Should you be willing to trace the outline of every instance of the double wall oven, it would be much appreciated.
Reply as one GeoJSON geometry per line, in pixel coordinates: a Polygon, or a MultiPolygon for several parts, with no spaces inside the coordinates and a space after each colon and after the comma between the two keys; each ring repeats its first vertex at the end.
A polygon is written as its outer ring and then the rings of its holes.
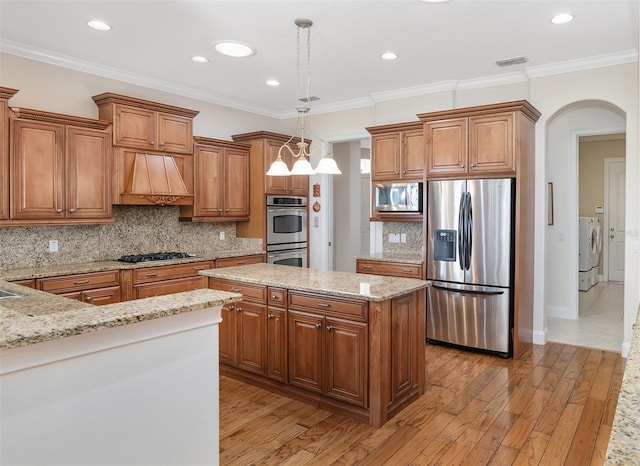
{"type": "Polygon", "coordinates": [[[303,267],[307,267],[307,198],[296,196],[267,196],[267,263],[303,267]]]}

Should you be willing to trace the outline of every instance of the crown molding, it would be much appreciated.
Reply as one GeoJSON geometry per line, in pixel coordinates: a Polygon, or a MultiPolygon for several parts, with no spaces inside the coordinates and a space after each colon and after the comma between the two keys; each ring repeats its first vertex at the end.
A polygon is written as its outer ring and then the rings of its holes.
{"type": "Polygon", "coordinates": [[[571,60],[556,63],[527,67],[525,70],[529,78],[535,78],[578,71],[623,64],[630,63],[638,61],[638,49],[629,50],[571,60]]]}

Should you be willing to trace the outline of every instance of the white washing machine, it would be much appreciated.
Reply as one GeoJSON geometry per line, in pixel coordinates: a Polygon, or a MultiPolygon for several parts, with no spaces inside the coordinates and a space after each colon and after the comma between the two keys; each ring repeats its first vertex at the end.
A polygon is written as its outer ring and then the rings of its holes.
{"type": "Polygon", "coordinates": [[[592,271],[594,265],[593,260],[594,256],[594,252],[597,248],[595,240],[596,238],[596,221],[599,219],[592,217],[579,217],[579,291],[588,291],[594,284],[595,271],[592,271]]]}

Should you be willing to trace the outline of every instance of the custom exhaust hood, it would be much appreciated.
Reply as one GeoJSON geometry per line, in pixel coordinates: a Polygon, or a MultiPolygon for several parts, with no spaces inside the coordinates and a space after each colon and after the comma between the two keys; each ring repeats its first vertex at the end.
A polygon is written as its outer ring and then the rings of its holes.
{"type": "Polygon", "coordinates": [[[167,155],[143,153],[135,153],[132,170],[125,190],[122,194],[130,200],[137,198],[145,199],[156,205],[181,204],[188,204],[192,203],[193,194],[188,190],[173,156],[167,155]]]}

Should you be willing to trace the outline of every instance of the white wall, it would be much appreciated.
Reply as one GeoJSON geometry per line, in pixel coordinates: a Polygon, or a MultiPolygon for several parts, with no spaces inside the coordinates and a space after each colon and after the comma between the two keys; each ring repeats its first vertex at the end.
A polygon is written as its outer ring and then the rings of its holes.
{"type": "MultiPolygon", "coordinates": [[[[321,138],[333,142],[369,138],[365,127],[384,123],[416,120],[415,114],[464,106],[526,98],[543,113],[536,127],[536,195],[534,313],[535,342],[544,342],[545,321],[545,263],[546,213],[547,133],[549,124],[560,110],[576,102],[589,101],[603,101],[615,105],[625,114],[627,167],[627,199],[640,200],[639,190],[640,180],[638,114],[638,61],[631,63],[547,76],[532,77],[526,82],[488,87],[483,83],[473,86],[468,83],[453,90],[438,89],[432,94],[375,103],[368,107],[323,114],[310,112],[308,130],[316,146],[321,138]]],[[[109,91],[201,110],[195,122],[195,134],[226,139],[232,134],[262,129],[289,133],[296,128],[293,120],[277,121],[249,113],[230,109],[79,72],[2,54],[0,58],[2,73],[0,85],[22,90],[9,103],[13,106],[22,106],[91,117],[98,115],[90,96],[109,91]]],[[[638,252],[633,252],[633,243],[639,241],[640,215],[637,202],[628,202],[626,209],[627,230],[625,260],[626,264],[625,295],[625,344],[629,344],[640,297],[640,262],[638,252]]],[[[317,199],[323,207],[319,216],[319,226],[310,231],[310,262],[313,267],[327,268],[327,247],[330,236],[326,206],[331,204],[331,177],[324,175],[311,176],[311,185],[319,180],[322,184],[322,196],[317,199]]],[[[568,286],[569,278],[558,276],[558,286],[568,286]]],[[[325,150],[321,149],[314,154],[312,162],[317,163],[325,150]]],[[[555,202],[558,207],[568,199],[559,197],[555,202]]]]}

